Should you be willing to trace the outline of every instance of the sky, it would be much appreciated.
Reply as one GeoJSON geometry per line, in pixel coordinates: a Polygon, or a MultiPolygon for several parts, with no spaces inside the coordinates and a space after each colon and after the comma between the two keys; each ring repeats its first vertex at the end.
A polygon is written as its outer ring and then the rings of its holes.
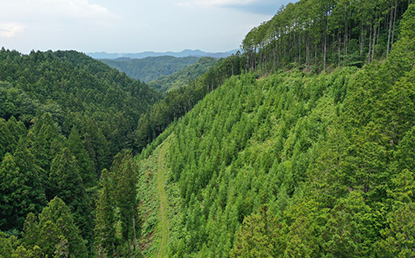
{"type": "Polygon", "coordinates": [[[221,52],[238,49],[245,35],[254,27],[259,25],[263,22],[271,19],[281,6],[296,0],[119,0],[0,0],[0,47],[16,50],[23,53],[28,53],[32,50],[74,50],[85,52],[134,53],[149,51],[165,52],[170,51],[180,51],[186,49],[198,49],[211,52],[221,52]]]}

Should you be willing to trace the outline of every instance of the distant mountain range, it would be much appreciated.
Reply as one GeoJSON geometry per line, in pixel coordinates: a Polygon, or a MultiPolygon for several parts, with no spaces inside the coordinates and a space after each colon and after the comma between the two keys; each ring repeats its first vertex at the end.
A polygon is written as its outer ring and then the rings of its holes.
{"type": "Polygon", "coordinates": [[[95,59],[116,59],[121,58],[140,59],[148,57],[170,56],[177,57],[187,57],[191,56],[198,57],[205,57],[224,58],[229,56],[237,52],[239,50],[233,50],[225,52],[220,52],[214,53],[210,52],[206,52],[199,50],[191,50],[187,49],[180,52],[156,52],[148,51],[140,53],[113,53],[99,52],[85,53],[89,56],[95,59]]]}
{"type": "Polygon", "coordinates": [[[190,56],[184,57],[162,56],[157,57],[135,58],[129,58],[123,57],[115,59],[98,59],[102,62],[113,68],[115,68],[122,72],[124,72],[132,78],[142,80],[140,81],[149,82],[155,80],[161,76],[167,76],[172,74],[188,66],[193,64],[198,61],[201,57],[190,56]]]}

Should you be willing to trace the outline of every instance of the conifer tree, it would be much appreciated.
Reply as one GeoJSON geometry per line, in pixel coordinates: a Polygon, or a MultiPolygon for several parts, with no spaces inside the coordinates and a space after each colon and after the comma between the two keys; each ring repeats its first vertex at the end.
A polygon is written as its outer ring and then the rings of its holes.
{"type": "Polygon", "coordinates": [[[55,255],[62,257],[72,256],[77,257],[84,257],[87,255],[86,251],[85,242],[80,235],[80,232],[74,221],[73,216],[69,208],[59,197],[52,199],[39,215],[39,221],[36,221],[36,217],[31,213],[29,214],[25,223],[25,228],[23,241],[27,247],[35,249],[37,245],[43,254],[51,257],[55,255]]]}
{"type": "Polygon", "coordinates": [[[86,194],[85,187],[79,172],[79,167],[76,158],[72,154],[69,149],[65,147],[55,157],[52,162],[50,174],[51,188],[51,192],[52,196],[57,196],[66,202],[68,206],[72,211],[75,221],[79,226],[84,239],[93,242],[93,227],[94,229],[92,210],[93,210],[91,197],[86,194]]]}
{"type": "Polygon", "coordinates": [[[138,208],[137,190],[136,183],[137,185],[138,167],[131,151],[128,151],[123,154],[119,154],[114,158],[113,171],[116,183],[115,194],[115,199],[119,209],[119,213],[122,229],[122,234],[125,242],[127,243],[129,256],[131,256],[131,246],[133,246],[135,252],[138,248],[138,244],[137,240],[139,236],[138,233],[140,229],[140,221],[139,221],[137,208],[138,208]]]}
{"type": "Polygon", "coordinates": [[[113,174],[104,168],[101,174],[100,184],[101,188],[98,195],[96,211],[95,226],[95,240],[96,250],[98,257],[112,256],[116,255],[119,241],[116,236],[116,215],[115,211],[116,207],[114,191],[114,181],[113,174]]]}
{"type": "Polygon", "coordinates": [[[53,144],[54,140],[58,138],[58,132],[50,113],[43,114],[39,113],[36,116],[34,125],[30,130],[28,134],[28,140],[30,141],[32,153],[36,156],[37,163],[45,172],[49,172],[52,160],[55,154],[55,150],[53,148],[53,144]]]}
{"type": "Polygon", "coordinates": [[[92,160],[90,158],[88,153],[85,148],[83,144],[79,133],[76,127],[73,127],[68,139],[68,147],[70,151],[75,157],[79,166],[79,173],[86,188],[95,186],[97,180],[95,171],[92,160]]]}
{"type": "Polygon", "coordinates": [[[4,159],[0,164],[0,179],[1,185],[0,189],[1,220],[0,226],[2,230],[17,229],[21,230],[22,229],[25,218],[29,212],[39,213],[46,203],[45,190],[41,182],[41,177],[42,169],[36,165],[34,157],[30,152],[25,145],[24,140],[20,139],[15,155],[8,154],[7,152],[4,159]]]}

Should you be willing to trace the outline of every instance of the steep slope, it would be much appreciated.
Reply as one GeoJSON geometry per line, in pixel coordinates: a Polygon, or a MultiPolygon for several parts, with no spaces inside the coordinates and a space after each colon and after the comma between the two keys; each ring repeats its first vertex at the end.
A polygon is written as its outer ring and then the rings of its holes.
{"type": "Polygon", "coordinates": [[[175,210],[170,216],[169,256],[228,257],[246,257],[279,256],[302,257],[311,256],[358,257],[376,255],[386,257],[412,255],[415,242],[412,235],[415,228],[411,218],[415,215],[413,190],[415,186],[413,160],[415,154],[410,144],[414,136],[415,90],[413,83],[415,76],[415,36],[412,29],[415,24],[415,4],[411,4],[401,23],[401,37],[387,59],[381,63],[375,62],[362,68],[344,68],[318,75],[296,70],[259,79],[253,74],[249,73],[227,80],[224,85],[210,93],[141,155],[140,162],[144,162],[155,147],[169,135],[170,148],[168,152],[170,173],[167,188],[175,189],[179,196],[169,195],[169,210],[175,210]]]}
{"type": "Polygon", "coordinates": [[[200,57],[182,57],[162,56],[160,57],[149,57],[141,59],[136,59],[122,58],[113,60],[107,59],[99,60],[104,63],[125,73],[132,78],[145,82],[149,82],[154,80],[162,76],[166,76],[174,73],[190,65],[195,63],[200,57]]]}
{"type": "MultiPolygon", "coordinates": [[[[102,63],[75,51],[41,52],[33,52],[28,55],[23,55],[17,52],[1,49],[0,54],[0,170],[0,229],[10,235],[22,236],[22,231],[26,227],[25,248],[40,247],[39,252],[51,256],[59,243],[62,250],[79,256],[92,255],[94,251],[94,198],[97,193],[99,180],[102,170],[110,167],[116,154],[124,149],[132,148],[132,141],[139,117],[159,99],[161,94],[138,81],[134,80],[102,63]],[[54,225],[41,220],[48,215],[41,215],[46,210],[50,210],[47,205],[53,205],[56,195],[60,200],[58,206],[65,211],[64,220],[73,220],[77,228],[68,233],[64,227],[59,226],[58,215],[51,220],[54,225]],[[73,246],[80,243],[84,248],[77,253],[73,246]],[[36,234],[45,234],[46,230],[51,237],[40,237],[36,234]],[[29,233],[27,223],[31,225],[29,233]],[[71,214],[66,214],[68,208],[71,214]]],[[[20,238],[17,245],[23,242],[20,238]]]]}
{"type": "Polygon", "coordinates": [[[200,58],[197,62],[174,73],[168,76],[162,76],[155,80],[151,81],[148,85],[162,92],[166,92],[172,90],[188,85],[190,81],[194,80],[206,72],[212,67],[216,64],[217,60],[213,58],[206,57],[200,58]]]}

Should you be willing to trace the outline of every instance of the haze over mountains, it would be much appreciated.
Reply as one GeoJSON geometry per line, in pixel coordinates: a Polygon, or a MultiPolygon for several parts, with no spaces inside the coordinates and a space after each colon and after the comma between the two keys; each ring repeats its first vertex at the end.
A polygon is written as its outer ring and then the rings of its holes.
{"type": "MultiPolygon", "coordinates": [[[[231,257],[415,257],[415,32],[415,2],[399,0],[304,0],[281,7],[272,19],[252,28],[241,43],[241,51],[224,58],[159,56],[136,59],[125,57],[98,60],[77,51],[32,51],[28,54],[0,47],[0,257],[231,257]]],[[[205,40],[210,44],[223,39],[219,35],[205,40]]],[[[227,2],[207,0],[193,0],[197,2],[227,2]]],[[[65,0],[71,2],[90,0],[65,0]]]]}
{"type": "Polygon", "coordinates": [[[89,56],[95,59],[114,59],[123,58],[140,59],[148,57],[168,56],[179,57],[189,57],[187,56],[203,57],[225,58],[237,52],[237,49],[224,52],[215,52],[217,53],[209,52],[205,52],[198,49],[194,50],[187,49],[180,52],[174,52],[170,51],[166,52],[157,52],[149,51],[138,53],[113,53],[101,52],[85,53],[89,56]]]}
{"type": "Polygon", "coordinates": [[[125,73],[132,78],[141,80],[139,81],[149,82],[158,78],[161,76],[166,76],[174,73],[196,62],[201,58],[192,56],[184,57],[159,56],[157,57],[148,57],[140,59],[121,58],[115,59],[101,59],[98,60],[108,65],[113,68],[125,73]]]}

